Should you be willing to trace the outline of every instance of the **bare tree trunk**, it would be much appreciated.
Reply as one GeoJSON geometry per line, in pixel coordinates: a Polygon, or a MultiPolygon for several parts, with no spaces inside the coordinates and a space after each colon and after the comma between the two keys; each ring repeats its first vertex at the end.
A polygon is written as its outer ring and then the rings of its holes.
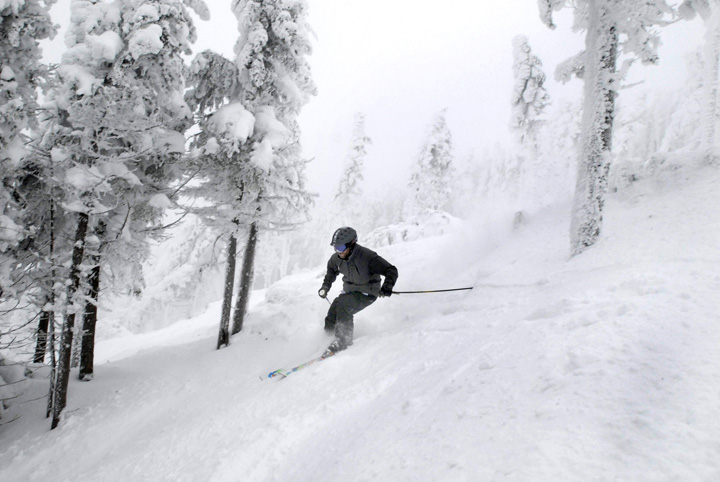
{"type": "Polygon", "coordinates": [[[88,278],[89,290],[84,312],[79,373],[79,379],[83,381],[89,381],[93,379],[94,365],[94,347],[97,317],[97,307],[99,296],[101,269],[100,265],[101,259],[100,253],[92,256],[93,266],[88,278]]]}
{"type": "Polygon", "coordinates": [[[610,160],[615,102],[615,75],[618,41],[617,27],[610,22],[611,13],[607,4],[601,1],[594,1],[589,4],[589,24],[586,36],[583,115],[581,139],[581,156],[578,163],[578,171],[571,224],[571,248],[573,256],[579,254],[595,243],[600,234],[610,160]]]}
{"type": "Polygon", "coordinates": [[[81,348],[82,336],[82,323],[75,323],[74,325],[73,342],[71,350],[70,367],[71,369],[79,367],[80,361],[81,348]]]}
{"type": "Polygon", "coordinates": [[[229,325],[232,302],[232,297],[234,288],[234,284],[236,260],[237,240],[234,234],[231,234],[227,250],[227,262],[223,301],[219,334],[217,344],[217,349],[220,349],[222,345],[228,346],[230,337],[229,332],[229,325]]]}
{"type": "Polygon", "coordinates": [[[46,418],[50,418],[54,404],[54,398],[56,382],[57,363],[56,359],[55,340],[55,319],[54,315],[50,318],[49,335],[49,346],[51,369],[49,380],[50,380],[47,405],[46,410],[46,418]]]}
{"type": "Polygon", "coordinates": [[[258,230],[257,223],[250,224],[250,230],[244,254],[242,270],[240,276],[240,282],[239,291],[233,318],[232,334],[236,334],[242,330],[244,319],[247,309],[254,272],[254,262],[256,250],[258,230]]]}
{"type": "MultiPolygon", "coordinates": [[[[50,323],[52,318],[54,322],[54,312],[42,311],[40,317],[37,335],[37,341],[34,358],[34,363],[43,363],[45,358],[45,354],[47,350],[48,334],[48,329],[54,329],[54,323],[50,323]]],[[[51,199],[49,208],[50,212],[49,219],[50,240],[48,257],[53,263],[54,255],[54,241],[55,219],[55,208],[54,201],[51,199]]],[[[47,287],[48,291],[45,300],[45,304],[54,304],[55,299],[54,292],[55,270],[53,266],[51,270],[51,276],[52,278],[47,287]]]]}
{"type": "MultiPolygon", "coordinates": [[[[102,242],[93,253],[91,257],[93,267],[90,272],[87,279],[88,285],[87,301],[83,315],[83,323],[81,334],[79,369],[79,379],[83,381],[89,381],[93,379],[94,365],[94,351],[96,328],[98,316],[98,308],[100,284],[101,272],[101,262],[102,242]]],[[[100,221],[95,229],[95,233],[100,240],[104,239],[106,234],[106,222],[100,221]]]]}
{"type": "Polygon", "coordinates": [[[53,313],[46,311],[41,311],[37,333],[37,340],[35,352],[33,359],[34,363],[44,363],[45,355],[47,349],[48,331],[50,323],[50,319],[53,313]]]}
{"type": "MultiPolygon", "coordinates": [[[[53,416],[51,429],[56,428],[60,420],[61,414],[66,405],[67,399],[67,392],[69,379],[74,326],[75,322],[75,313],[67,313],[62,329],[57,374],[53,398],[53,416]]],[[[77,227],[70,274],[70,285],[68,289],[67,302],[71,303],[80,286],[81,264],[84,256],[85,240],[90,216],[86,213],[80,213],[77,227]]]]}
{"type": "MultiPolygon", "coordinates": [[[[49,418],[53,408],[54,396],[56,381],[56,371],[57,369],[55,343],[55,313],[53,310],[48,318],[49,347],[51,368],[49,389],[46,410],[46,418],[49,418]]],[[[50,301],[54,305],[56,297],[54,284],[56,279],[56,271],[54,261],[54,243],[55,239],[54,235],[55,225],[55,207],[54,200],[51,200],[50,207],[50,241],[49,258],[52,263],[50,289],[49,293],[50,301]]]]}

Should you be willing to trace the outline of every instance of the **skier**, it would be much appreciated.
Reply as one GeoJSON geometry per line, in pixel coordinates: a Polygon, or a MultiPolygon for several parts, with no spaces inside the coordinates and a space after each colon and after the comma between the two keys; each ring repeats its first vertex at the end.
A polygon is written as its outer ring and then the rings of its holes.
{"type": "Polygon", "coordinates": [[[327,265],[327,271],[321,289],[317,292],[321,298],[326,299],[328,292],[339,273],[343,273],[343,289],[339,296],[332,302],[325,320],[325,332],[335,336],[335,340],[331,343],[322,357],[326,357],[343,350],[352,345],[354,328],[353,315],[366,308],[376,301],[377,297],[388,297],[392,295],[392,289],[398,278],[398,269],[373,251],[358,244],[356,231],[350,227],[340,227],[332,236],[331,244],[336,251],[330,258],[327,265]],[[381,275],[384,280],[381,287],[381,275]]]}

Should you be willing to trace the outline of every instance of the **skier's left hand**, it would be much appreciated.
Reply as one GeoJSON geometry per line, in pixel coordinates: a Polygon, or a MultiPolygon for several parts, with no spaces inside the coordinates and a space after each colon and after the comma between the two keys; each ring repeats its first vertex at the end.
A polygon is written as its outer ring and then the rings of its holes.
{"type": "Polygon", "coordinates": [[[382,297],[390,297],[392,294],[392,290],[391,288],[383,287],[380,290],[379,296],[382,297]]]}

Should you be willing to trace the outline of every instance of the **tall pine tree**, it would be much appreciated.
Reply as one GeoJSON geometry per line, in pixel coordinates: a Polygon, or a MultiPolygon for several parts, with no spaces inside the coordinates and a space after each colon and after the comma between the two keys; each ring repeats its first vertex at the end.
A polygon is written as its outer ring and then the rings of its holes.
{"type": "Polygon", "coordinates": [[[542,62],[537,56],[533,54],[527,37],[521,35],[513,38],[513,70],[514,86],[511,98],[512,111],[511,128],[517,135],[519,142],[524,145],[532,147],[535,142],[538,129],[542,122],[541,116],[549,102],[549,95],[545,87],[546,76],[542,69],[542,62]]]}
{"type": "Polygon", "coordinates": [[[48,12],[53,1],[26,0],[19,2],[0,2],[0,303],[7,300],[17,300],[28,287],[34,284],[28,277],[26,264],[30,255],[26,250],[27,244],[20,246],[22,240],[32,234],[33,224],[27,221],[28,211],[32,209],[33,199],[28,197],[40,182],[39,167],[31,160],[27,135],[28,130],[37,127],[38,105],[38,89],[47,77],[47,69],[41,62],[42,53],[38,41],[54,37],[55,31],[48,12]]]}
{"type": "MultiPolygon", "coordinates": [[[[158,224],[165,209],[170,206],[171,186],[180,175],[177,161],[184,151],[184,130],[190,125],[191,113],[183,99],[184,82],[182,54],[188,51],[195,34],[187,7],[178,0],[125,0],[110,3],[97,0],[75,0],[72,4],[72,24],[66,36],[67,50],[59,67],[60,82],[51,95],[51,105],[55,113],[42,140],[42,146],[49,150],[62,151],[65,196],[63,207],[78,218],[67,295],[68,306],[62,330],[56,387],[53,396],[53,429],[57,424],[65,404],[70,357],[76,315],[84,306],[80,280],[87,238],[90,234],[96,248],[93,257],[96,265],[90,269],[90,296],[96,298],[101,252],[131,250],[134,256],[143,257],[146,252],[144,240],[158,224]]],[[[208,14],[202,2],[191,2],[201,16],[208,14]]],[[[81,377],[86,379],[92,376],[92,366],[82,366],[81,377]]],[[[95,327],[91,315],[88,319],[88,328],[95,327]]],[[[85,363],[92,361],[92,356],[85,356],[85,363]]],[[[85,343],[86,351],[94,345],[85,343]]]]}
{"type": "Polygon", "coordinates": [[[535,187],[542,167],[539,161],[539,147],[538,137],[540,129],[544,123],[542,116],[549,102],[549,95],[544,85],[546,77],[542,69],[542,63],[538,57],[532,53],[527,36],[518,36],[513,39],[513,76],[515,81],[511,99],[512,110],[511,129],[515,134],[520,146],[516,170],[518,191],[517,195],[519,207],[526,210],[528,200],[534,201],[538,199],[535,187]]]}
{"type": "Polygon", "coordinates": [[[364,162],[367,155],[367,148],[372,142],[365,129],[365,115],[359,112],[354,119],[354,125],[349,150],[346,158],[343,172],[334,199],[336,225],[351,225],[361,230],[368,228],[366,220],[367,205],[361,201],[363,193],[362,183],[364,179],[364,162]]]}
{"type": "MultiPolygon", "coordinates": [[[[188,103],[201,117],[201,132],[194,143],[196,164],[201,181],[199,194],[214,205],[205,214],[205,219],[211,219],[230,235],[230,245],[240,229],[246,232],[245,254],[240,272],[240,285],[231,331],[236,334],[242,327],[253,276],[255,254],[259,233],[264,229],[281,229],[291,227],[305,216],[310,199],[304,187],[304,161],[300,156],[298,114],[315,90],[306,56],[311,53],[309,40],[310,30],[307,20],[307,6],[305,0],[235,0],[231,8],[237,18],[240,35],[235,47],[236,58],[233,63],[211,52],[205,52],[194,61],[191,69],[193,87],[187,94],[188,103]]],[[[217,348],[229,342],[227,312],[223,310],[217,348]]],[[[232,289],[233,269],[228,266],[225,304],[232,289]]],[[[227,255],[230,262],[233,258],[234,252],[227,255]]]]}

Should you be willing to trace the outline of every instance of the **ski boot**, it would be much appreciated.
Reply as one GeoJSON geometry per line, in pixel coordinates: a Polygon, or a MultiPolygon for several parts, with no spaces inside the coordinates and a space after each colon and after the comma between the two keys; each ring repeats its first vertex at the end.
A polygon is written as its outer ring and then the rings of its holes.
{"type": "Polygon", "coordinates": [[[322,355],[321,358],[326,358],[334,355],[338,352],[346,349],[349,346],[338,339],[335,339],[328,347],[322,355]]]}

